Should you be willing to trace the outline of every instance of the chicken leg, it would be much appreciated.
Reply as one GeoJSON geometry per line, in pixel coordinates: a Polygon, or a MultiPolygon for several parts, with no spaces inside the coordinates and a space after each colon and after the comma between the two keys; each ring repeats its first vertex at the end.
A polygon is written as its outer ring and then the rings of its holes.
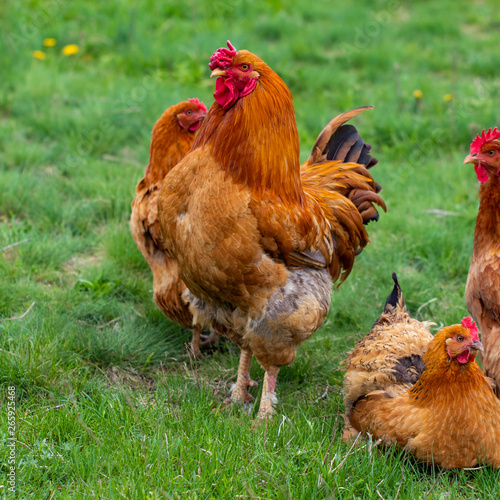
{"type": "Polygon", "coordinates": [[[198,326],[194,326],[193,329],[193,333],[191,343],[191,347],[193,355],[197,358],[202,359],[203,359],[203,356],[200,349],[200,344],[201,328],[198,326]]]}
{"type": "Polygon", "coordinates": [[[277,399],[275,389],[277,378],[280,368],[275,366],[270,366],[266,371],[264,379],[261,401],[258,414],[258,419],[263,420],[267,418],[272,418],[274,412],[273,405],[277,403],[277,399]]]}
{"type": "Polygon", "coordinates": [[[240,361],[239,362],[237,379],[236,383],[231,390],[231,400],[234,402],[240,402],[249,403],[255,399],[248,391],[248,387],[254,387],[258,384],[250,378],[250,371],[252,359],[252,351],[241,349],[240,361]]]}

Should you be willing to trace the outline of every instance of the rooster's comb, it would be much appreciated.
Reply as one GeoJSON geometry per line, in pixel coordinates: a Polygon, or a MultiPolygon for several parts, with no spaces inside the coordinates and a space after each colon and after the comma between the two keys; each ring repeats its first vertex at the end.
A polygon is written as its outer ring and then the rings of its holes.
{"type": "Polygon", "coordinates": [[[199,110],[205,113],[207,112],[207,108],[205,104],[197,98],[189,98],[188,100],[189,102],[198,106],[199,110]]]}
{"type": "Polygon", "coordinates": [[[219,67],[223,68],[230,64],[233,57],[237,55],[237,51],[228,39],[227,44],[228,48],[223,47],[218,49],[211,57],[209,65],[209,69],[213,70],[219,67]]]}
{"type": "Polygon", "coordinates": [[[478,331],[478,329],[475,323],[472,319],[471,317],[464,317],[461,322],[462,326],[466,328],[470,331],[471,337],[475,340],[479,340],[478,331]]]}
{"type": "Polygon", "coordinates": [[[486,143],[500,138],[500,130],[499,132],[496,126],[494,129],[489,129],[485,134],[485,130],[482,131],[481,135],[478,134],[476,138],[472,141],[470,149],[471,154],[478,154],[480,151],[482,146],[486,143]]]}

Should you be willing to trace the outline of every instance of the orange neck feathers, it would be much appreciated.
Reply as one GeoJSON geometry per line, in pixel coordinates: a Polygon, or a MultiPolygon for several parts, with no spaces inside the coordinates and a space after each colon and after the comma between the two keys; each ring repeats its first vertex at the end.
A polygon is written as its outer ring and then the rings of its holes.
{"type": "Polygon", "coordinates": [[[445,344],[447,331],[444,327],[429,344],[427,351],[423,357],[426,367],[420,378],[410,391],[410,400],[423,407],[428,403],[439,403],[445,405],[451,404],[457,396],[452,388],[453,386],[462,394],[475,392],[480,387],[485,387],[486,378],[475,359],[461,365],[456,358],[452,359],[448,356],[445,344]]]}
{"type": "Polygon", "coordinates": [[[492,240],[498,243],[500,238],[500,176],[496,175],[492,175],[488,182],[481,184],[479,192],[480,202],[479,210],[476,222],[474,252],[478,251],[476,246],[482,247],[483,240],[487,240],[486,244],[490,246],[492,240]]]}
{"type": "Polygon", "coordinates": [[[299,142],[291,93],[280,77],[264,63],[260,60],[258,70],[260,77],[254,90],[244,97],[240,97],[233,106],[225,111],[217,102],[213,103],[205,119],[205,123],[194,143],[193,149],[207,145],[211,146],[211,154],[232,177],[237,182],[249,187],[255,196],[281,199],[283,203],[302,204],[303,194],[300,177],[299,142]]]}
{"type": "Polygon", "coordinates": [[[175,113],[175,107],[171,107],[164,112],[153,128],[150,147],[150,159],[145,171],[144,178],[146,185],[150,186],[164,179],[167,174],[187,153],[190,149],[194,141],[195,133],[186,129],[181,128],[175,113]]]}

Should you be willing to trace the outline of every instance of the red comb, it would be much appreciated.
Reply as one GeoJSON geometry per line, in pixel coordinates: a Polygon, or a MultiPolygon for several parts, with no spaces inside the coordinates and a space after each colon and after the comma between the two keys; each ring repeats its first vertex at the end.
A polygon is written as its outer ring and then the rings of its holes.
{"type": "Polygon", "coordinates": [[[207,108],[205,104],[197,98],[189,98],[188,100],[189,102],[198,106],[199,110],[205,113],[207,112],[207,108]]]}
{"type": "Polygon", "coordinates": [[[470,154],[478,154],[482,146],[486,143],[500,138],[500,130],[499,132],[496,126],[492,131],[491,127],[485,134],[485,130],[482,131],[481,135],[478,134],[476,138],[472,141],[470,149],[470,154]]]}
{"type": "Polygon", "coordinates": [[[228,39],[227,43],[228,49],[223,47],[218,49],[211,57],[209,67],[212,71],[218,67],[224,68],[230,64],[233,57],[237,55],[237,51],[228,39]]]}
{"type": "Polygon", "coordinates": [[[478,331],[478,329],[475,323],[472,319],[471,317],[464,317],[461,323],[463,327],[467,328],[470,332],[473,339],[474,340],[479,340],[478,331]]]}

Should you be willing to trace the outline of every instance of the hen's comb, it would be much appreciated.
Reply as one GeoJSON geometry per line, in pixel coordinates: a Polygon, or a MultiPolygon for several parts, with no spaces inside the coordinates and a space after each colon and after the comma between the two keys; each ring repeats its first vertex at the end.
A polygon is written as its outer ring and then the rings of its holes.
{"type": "Polygon", "coordinates": [[[478,331],[478,329],[475,323],[472,319],[471,317],[464,317],[461,322],[462,326],[466,328],[470,331],[472,339],[475,340],[479,340],[478,331]]]}
{"type": "Polygon", "coordinates": [[[207,112],[207,108],[205,104],[197,98],[189,98],[188,100],[189,102],[198,106],[199,110],[205,113],[207,112]]]}
{"type": "Polygon", "coordinates": [[[481,135],[478,134],[476,138],[472,141],[470,149],[470,154],[478,154],[480,151],[482,146],[486,143],[500,138],[500,130],[499,132],[496,126],[492,131],[491,127],[485,134],[485,130],[482,131],[481,135]]]}
{"type": "Polygon", "coordinates": [[[223,47],[218,49],[211,57],[209,65],[209,69],[213,70],[219,67],[224,68],[231,63],[232,59],[238,52],[228,39],[227,44],[228,48],[223,47]]]}

